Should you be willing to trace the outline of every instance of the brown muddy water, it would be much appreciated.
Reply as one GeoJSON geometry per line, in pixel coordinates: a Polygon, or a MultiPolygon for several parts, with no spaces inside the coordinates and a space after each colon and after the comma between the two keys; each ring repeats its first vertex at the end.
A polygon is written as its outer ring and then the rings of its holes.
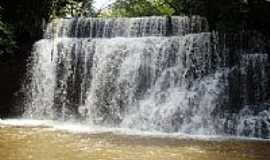
{"type": "Polygon", "coordinates": [[[70,133],[62,130],[54,130],[43,126],[19,126],[1,125],[0,123],[0,160],[270,160],[270,141],[262,140],[224,139],[217,138],[213,139],[203,139],[166,137],[135,135],[116,134],[112,132],[94,133],[70,133]]]}

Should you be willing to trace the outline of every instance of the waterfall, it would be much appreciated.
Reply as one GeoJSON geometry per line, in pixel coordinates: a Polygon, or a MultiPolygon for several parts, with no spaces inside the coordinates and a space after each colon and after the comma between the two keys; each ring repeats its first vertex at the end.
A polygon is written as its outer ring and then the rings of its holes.
{"type": "Polygon", "coordinates": [[[241,54],[236,64],[228,67],[228,62],[230,58],[230,49],[221,43],[221,37],[215,33],[209,33],[205,18],[195,17],[153,17],[131,18],[87,18],[57,19],[49,24],[44,34],[44,38],[36,43],[33,48],[32,59],[27,77],[32,81],[24,84],[26,98],[24,102],[24,117],[36,119],[51,119],[64,121],[73,120],[79,120],[90,124],[112,127],[120,127],[148,131],[156,131],[172,133],[177,132],[191,134],[218,135],[230,134],[255,137],[270,138],[270,108],[267,104],[269,97],[269,77],[268,54],[241,54]],[[231,88],[237,88],[236,92],[231,88]]]}
{"type": "Polygon", "coordinates": [[[44,38],[68,37],[85,38],[101,38],[124,37],[134,37],[157,36],[163,36],[172,35],[179,36],[184,35],[189,33],[193,33],[204,32],[208,30],[206,19],[195,16],[191,17],[176,17],[164,17],[130,18],[84,18],[62,19],[57,19],[48,25],[46,32],[45,30],[44,38]]]}

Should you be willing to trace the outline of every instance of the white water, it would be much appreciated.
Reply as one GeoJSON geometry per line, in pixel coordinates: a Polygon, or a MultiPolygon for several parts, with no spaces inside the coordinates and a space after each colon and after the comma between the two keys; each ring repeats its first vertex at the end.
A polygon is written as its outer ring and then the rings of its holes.
{"type": "Polygon", "coordinates": [[[182,133],[168,133],[153,131],[150,132],[125,128],[112,128],[92,125],[84,124],[80,122],[63,122],[47,120],[42,120],[22,119],[8,119],[4,120],[0,120],[0,128],[5,127],[16,127],[35,128],[39,128],[39,130],[57,132],[65,132],[75,134],[87,134],[92,135],[97,134],[110,133],[114,135],[120,135],[137,136],[141,137],[162,138],[185,139],[195,140],[216,141],[240,140],[245,141],[270,141],[265,139],[239,136],[234,136],[212,135],[194,135],[182,133]]]}
{"type": "Polygon", "coordinates": [[[173,35],[178,36],[185,35],[191,33],[205,32],[208,31],[208,27],[207,22],[204,18],[194,16],[190,18],[188,17],[171,17],[171,19],[164,17],[150,17],[128,18],[84,18],[62,19],[56,19],[48,25],[46,32],[45,30],[44,38],[69,37],[83,38],[84,37],[93,38],[98,37],[102,38],[121,37],[137,37],[156,36],[160,36],[173,35]]]}
{"type": "MultiPolygon", "coordinates": [[[[172,17],[170,24],[167,18],[157,17],[150,18],[118,19],[80,19],[56,20],[49,25],[44,38],[35,44],[28,77],[32,83],[25,83],[26,98],[24,103],[25,109],[24,117],[33,119],[69,121],[78,121],[89,126],[99,126],[110,128],[114,127],[151,132],[174,133],[180,133],[196,135],[225,135],[230,130],[234,130],[234,135],[242,136],[270,138],[270,110],[263,108],[246,107],[237,114],[228,112],[222,109],[230,102],[229,87],[234,81],[229,81],[237,66],[226,67],[226,52],[217,52],[218,37],[203,31],[207,28],[202,23],[203,19],[198,18],[191,20],[186,17],[172,17]],[[257,109],[256,113],[245,114],[251,112],[257,109]]],[[[236,76],[242,86],[240,94],[243,98],[243,105],[249,106],[256,102],[260,106],[266,101],[267,97],[265,87],[267,87],[267,56],[251,54],[240,57],[240,74],[236,76]],[[247,87],[251,78],[258,87],[251,90],[247,87]],[[254,101],[248,92],[253,91],[258,95],[254,101]],[[260,66],[259,71],[256,66],[260,66]]]]}

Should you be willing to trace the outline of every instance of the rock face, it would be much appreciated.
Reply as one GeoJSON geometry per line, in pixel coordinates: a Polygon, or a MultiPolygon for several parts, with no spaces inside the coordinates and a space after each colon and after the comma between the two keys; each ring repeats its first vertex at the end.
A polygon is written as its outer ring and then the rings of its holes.
{"type": "MultiPolygon", "coordinates": [[[[177,132],[192,134],[221,135],[228,134],[253,137],[270,138],[270,108],[268,104],[269,98],[269,58],[262,42],[256,41],[255,45],[248,44],[241,48],[238,44],[244,44],[243,36],[238,37],[240,43],[232,42],[233,38],[216,33],[209,33],[206,20],[199,17],[147,17],[143,18],[129,18],[109,19],[93,18],[59,19],[49,24],[43,39],[34,45],[32,60],[30,64],[28,77],[31,81],[23,85],[26,96],[24,103],[25,112],[24,116],[28,118],[66,120],[75,119],[93,124],[114,127],[124,127],[148,131],[177,132]]],[[[247,43],[254,43],[251,39],[247,43]]]]}

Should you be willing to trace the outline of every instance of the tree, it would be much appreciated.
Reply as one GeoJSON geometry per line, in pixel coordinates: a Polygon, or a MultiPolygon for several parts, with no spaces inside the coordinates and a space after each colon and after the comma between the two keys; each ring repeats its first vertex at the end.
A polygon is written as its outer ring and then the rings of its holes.
{"type": "Polygon", "coordinates": [[[3,8],[3,20],[9,24],[13,26],[17,41],[21,41],[25,44],[25,40],[32,40],[34,41],[42,37],[44,24],[52,19],[57,17],[78,16],[89,16],[93,14],[93,10],[92,6],[93,0],[26,0],[22,1],[12,0],[8,0],[6,1],[0,1],[0,4],[3,8]]]}
{"type": "Polygon", "coordinates": [[[170,15],[179,15],[183,14],[185,9],[184,7],[186,6],[185,3],[186,5],[186,0],[153,0],[153,2],[157,8],[160,8],[160,12],[163,13],[163,10],[169,10],[170,12],[169,16],[170,15]]]}
{"type": "Polygon", "coordinates": [[[83,16],[93,16],[94,14],[93,4],[93,0],[61,0],[55,1],[56,0],[52,1],[50,13],[51,18],[60,17],[66,17],[83,16]]]}
{"type": "Polygon", "coordinates": [[[109,14],[106,14],[106,16],[111,16],[120,17],[118,16],[125,17],[130,17],[147,16],[156,15],[160,15],[157,8],[149,1],[147,0],[118,0],[108,9],[110,10],[109,14]]]}
{"type": "Polygon", "coordinates": [[[13,52],[15,48],[15,43],[12,30],[11,27],[6,24],[2,21],[1,10],[1,6],[0,9],[0,57],[4,55],[5,54],[9,54],[13,53],[13,52]]]}
{"type": "Polygon", "coordinates": [[[255,29],[260,30],[264,32],[268,32],[270,25],[270,11],[269,13],[270,6],[270,2],[266,0],[117,0],[108,10],[110,11],[104,16],[121,16],[132,17],[141,16],[164,15],[168,16],[177,15],[199,15],[208,19],[209,25],[211,30],[216,30],[224,32],[236,32],[242,30],[255,29]]]}

